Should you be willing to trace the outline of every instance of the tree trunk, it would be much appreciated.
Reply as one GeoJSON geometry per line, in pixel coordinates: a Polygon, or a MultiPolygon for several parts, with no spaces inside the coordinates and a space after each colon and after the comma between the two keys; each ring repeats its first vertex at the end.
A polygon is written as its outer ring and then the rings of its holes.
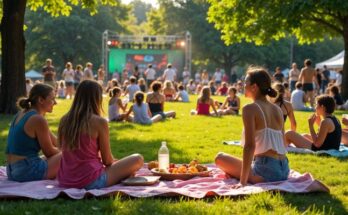
{"type": "Polygon", "coordinates": [[[345,51],[344,58],[343,72],[342,77],[342,83],[341,88],[342,96],[344,99],[348,99],[348,16],[346,16],[345,19],[345,23],[343,29],[344,29],[344,33],[343,37],[344,41],[344,49],[345,51]]]}
{"type": "Polygon", "coordinates": [[[232,62],[232,58],[233,54],[228,54],[224,55],[224,60],[223,67],[225,71],[226,74],[230,77],[231,70],[234,65],[232,62]]]}
{"type": "Polygon", "coordinates": [[[17,112],[16,101],[18,97],[25,96],[26,92],[25,81],[25,70],[24,61],[25,63],[24,54],[25,48],[24,31],[23,31],[25,11],[27,0],[3,0],[3,15],[1,23],[2,49],[2,75],[1,80],[0,103],[0,113],[13,114],[17,112]]]}

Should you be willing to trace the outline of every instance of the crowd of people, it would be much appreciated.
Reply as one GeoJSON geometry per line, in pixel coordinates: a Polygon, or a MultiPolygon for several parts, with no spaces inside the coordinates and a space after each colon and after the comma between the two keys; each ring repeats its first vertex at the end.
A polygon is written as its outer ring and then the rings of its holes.
{"type": "MultiPolygon", "coordinates": [[[[210,80],[207,70],[191,81],[189,74],[185,73],[182,82],[177,82],[176,72],[169,63],[162,76],[156,78],[156,73],[150,64],[145,72],[146,80],[138,74],[124,79],[122,84],[116,79],[110,80],[104,88],[105,72],[102,67],[98,71],[97,80],[93,80],[92,64],[88,63],[82,74],[82,67],[77,66],[80,76],[79,82],[75,82],[76,78],[71,63],[67,63],[63,74],[67,95],[74,100],[70,108],[60,121],[57,138],[50,130],[45,114],[52,111],[56,101],[56,92],[55,71],[50,59],[43,69],[44,83],[37,83],[30,89],[26,98],[19,98],[18,103],[21,110],[15,117],[10,126],[6,151],[7,157],[7,173],[9,180],[21,182],[57,178],[61,186],[71,188],[97,189],[113,185],[132,175],[143,166],[144,160],[140,154],[134,154],[118,160],[113,157],[110,147],[108,123],[114,121],[132,121],[136,123],[148,125],[176,115],[175,111],[164,111],[165,102],[189,102],[189,94],[199,93],[195,108],[190,114],[217,116],[232,114],[239,114],[240,104],[239,94],[243,94],[253,101],[242,108],[243,132],[241,143],[244,147],[243,160],[225,153],[218,153],[215,159],[216,165],[229,175],[241,181],[233,188],[238,188],[249,183],[269,182],[287,180],[289,172],[289,162],[286,156],[287,151],[286,147],[291,144],[297,147],[315,150],[338,149],[341,143],[348,144],[348,129],[342,128],[340,122],[334,115],[335,109],[340,106],[337,102],[340,90],[337,83],[323,82],[319,85],[317,81],[318,72],[311,66],[311,60],[305,60],[303,69],[298,71],[294,63],[288,82],[278,67],[272,77],[263,67],[249,67],[243,80],[230,83],[219,68],[210,80]],[[300,134],[296,132],[297,126],[294,110],[314,111],[308,120],[309,134],[300,134]],[[101,108],[105,91],[109,94],[108,120],[102,117],[101,108]],[[224,102],[213,101],[212,95],[225,95],[224,102]],[[285,131],[284,123],[289,118],[291,130],[285,131]],[[318,124],[318,132],[314,128],[314,124],[318,124]],[[41,150],[45,158],[38,156],[41,150]],[[314,86],[324,86],[317,90],[314,86]],[[133,103],[127,108],[129,102],[133,103]]],[[[342,118],[342,123],[348,127],[348,118],[342,118]]]]}

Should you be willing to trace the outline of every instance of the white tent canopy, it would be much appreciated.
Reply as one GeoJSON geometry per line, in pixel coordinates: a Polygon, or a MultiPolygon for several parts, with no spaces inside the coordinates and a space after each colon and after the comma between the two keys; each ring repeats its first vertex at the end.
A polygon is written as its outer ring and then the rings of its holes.
{"type": "Polygon", "coordinates": [[[25,76],[26,78],[37,79],[42,79],[43,77],[43,75],[38,72],[34,70],[31,70],[27,72],[26,71],[25,76]]]}
{"type": "Polygon", "coordinates": [[[328,69],[342,69],[343,67],[344,59],[344,55],[345,51],[343,51],[341,52],[335,56],[329,59],[324,61],[317,64],[316,63],[316,68],[322,69],[324,66],[325,65],[326,65],[328,69]]]}

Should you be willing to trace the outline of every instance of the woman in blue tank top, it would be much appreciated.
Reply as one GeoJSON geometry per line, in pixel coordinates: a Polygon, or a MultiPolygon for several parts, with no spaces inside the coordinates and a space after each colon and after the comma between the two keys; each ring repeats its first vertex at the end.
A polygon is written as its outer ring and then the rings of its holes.
{"type": "Polygon", "coordinates": [[[339,150],[342,135],[342,131],[340,123],[337,118],[333,114],[335,107],[335,102],[334,98],[328,95],[321,95],[316,98],[316,104],[315,109],[316,113],[311,116],[308,120],[310,134],[306,134],[302,135],[293,131],[289,131],[285,133],[285,139],[287,146],[291,143],[295,145],[296,147],[310,149],[314,151],[323,150],[328,150],[332,149],[339,150]],[[318,133],[314,129],[314,124],[318,124],[319,129],[318,133]]]}
{"type": "Polygon", "coordinates": [[[52,112],[53,107],[56,103],[54,90],[51,86],[43,84],[36,84],[31,90],[28,98],[20,98],[18,101],[18,105],[21,110],[15,117],[11,124],[8,136],[8,141],[6,149],[7,159],[7,175],[9,180],[17,181],[21,182],[47,179],[51,179],[55,178],[58,170],[61,156],[60,150],[56,147],[57,143],[56,138],[49,129],[47,121],[44,117],[47,112],[52,112]],[[39,153],[41,149],[45,157],[43,158],[39,157],[39,153]]]}

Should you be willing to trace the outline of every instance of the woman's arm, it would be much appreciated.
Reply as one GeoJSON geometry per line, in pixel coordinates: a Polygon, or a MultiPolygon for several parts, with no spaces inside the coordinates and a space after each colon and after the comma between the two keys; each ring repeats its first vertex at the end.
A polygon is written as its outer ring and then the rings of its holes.
{"type": "Polygon", "coordinates": [[[287,105],[288,115],[290,122],[291,126],[291,130],[294,131],[296,131],[297,127],[297,123],[295,118],[293,109],[291,104],[289,105],[287,105]]]}
{"type": "Polygon", "coordinates": [[[35,135],[40,145],[42,151],[44,155],[48,158],[60,152],[60,151],[56,146],[57,143],[56,138],[51,132],[49,129],[48,123],[47,123],[46,119],[41,116],[37,115],[38,116],[33,116],[36,118],[33,118],[31,125],[32,126],[34,127],[35,135]]]}
{"type": "Polygon", "coordinates": [[[217,117],[219,115],[215,107],[214,100],[212,99],[210,99],[210,106],[211,106],[213,110],[217,117]]]}
{"type": "Polygon", "coordinates": [[[240,184],[245,185],[247,184],[249,173],[250,171],[253,158],[255,149],[255,109],[250,105],[248,105],[243,108],[243,115],[242,113],[244,128],[244,134],[245,142],[243,152],[243,157],[241,173],[240,178],[240,184]]]}
{"type": "MultiPolygon", "coordinates": [[[[309,123],[309,127],[311,135],[313,141],[313,145],[318,148],[322,145],[327,135],[328,134],[331,127],[331,126],[335,126],[331,123],[333,122],[328,121],[328,119],[324,119],[320,125],[318,134],[317,135],[314,129],[313,123],[309,123]]],[[[314,118],[313,120],[315,120],[314,118]]]]}
{"type": "Polygon", "coordinates": [[[122,112],[126,112],[126,108],[127,104],[123,105],[123,104],[120,98],[118,98],[117,101],[118,106],[124,111],[122,112]]]}
{"type": "Polygon", "coordinates": [[[237,110],[237,112],[240,108],[240,101],[239,97],[236,97],[237,101],[237,107],[233,107],[233,110],[237,110]]]}
{"type": "Polygon", "coordinates": [[[102,118],[98,118],[97,120],[98,126],[97,125],[98,131],[98,142],[99,144],[102,161],[105,166],[110,166],[115,160],[113,156],[110,148],[109,135],[109,131],[108,124],[106,120],[102,118]]]}
{"type": "Polygon", "coordinates": [[[128,117],[132,111],[133,109],[133,104],[129,109],[127,113],[126,112],[126,117],[128,117]]]}
{"type": "Polygon", "coordinates": [[[221,109],[225,109],[228,102],[229,96],[227,97],[226,98],[222,106],[221,105],[221,109]]]}

